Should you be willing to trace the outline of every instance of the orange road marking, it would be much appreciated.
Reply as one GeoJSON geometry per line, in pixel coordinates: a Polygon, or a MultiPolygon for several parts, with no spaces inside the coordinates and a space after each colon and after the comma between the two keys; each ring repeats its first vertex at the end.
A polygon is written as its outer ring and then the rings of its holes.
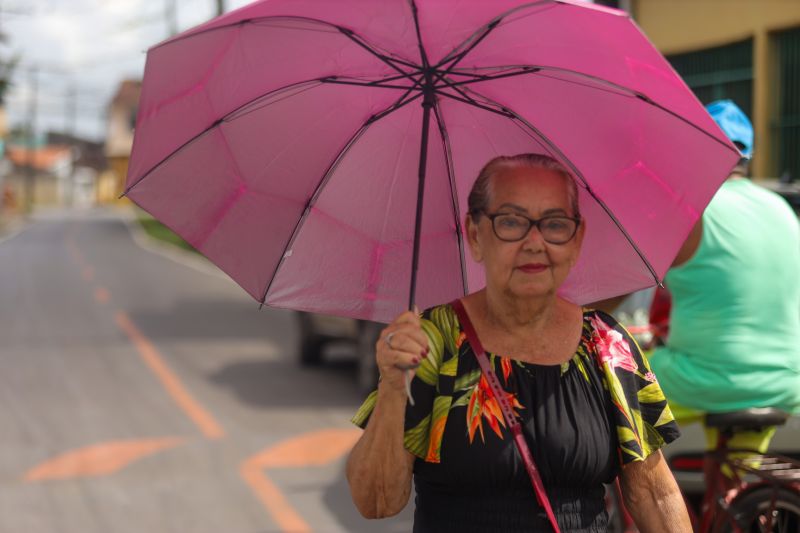
{"type": "Polygon", "coordinates": [[[243,465],[240,471],[241,475],[255,493],[282,532],[301,533],[308,533],[312,531],[310,527],[294,509],[277,486],[261,471],[243,465]]]}
{"type": "Polygon", "coordinates": [[[82,270],[82,276],[85,281],[90,282],[94,279],[94,271],[93,267],[89,266],[85,266],[82,270]]]}
{"type": "Polygon", "coordinates": [[[143,360],[160,381],[167,392],[184,412],[207,438],[214,439],[224,437],[224,431],[212,415],[197,402],[183,385],[177,376],[167,365],[155,347],[135,325],[125,312],[117,312],[116,319],[118,326],[125,332],[136,347],[143,360]]]}
{"type": "Polygon", "coordinates": [[[94,293],[94,297],[97,303],[104,304],[108,302],[110,298],[110,294],[108,290],[102,287],[96,287],[94,293]]]}
{"type": "Polygon", "coordinates": [[[336,460],[349,451],[363,432],[356,429],[329,429],[310,433],[283,441],[245,460],[240,467],[240,475],[250,487],[283,532],[301,533],[310,532],[311,528],[291,505],[283,493],[264,473],[265,468],[281,468],[321,466],[336,460]]]}
{"type": "Polygon", "coordinates": [[[24,476],[24,481],[29,482],[109,475],[120,470],[133,462],[145,457],[167,449],[173,448],[183,443],[184,439],[173,437],[169,438],[105,442],[70,451],[55,457],[29,470],[24,476]]]}

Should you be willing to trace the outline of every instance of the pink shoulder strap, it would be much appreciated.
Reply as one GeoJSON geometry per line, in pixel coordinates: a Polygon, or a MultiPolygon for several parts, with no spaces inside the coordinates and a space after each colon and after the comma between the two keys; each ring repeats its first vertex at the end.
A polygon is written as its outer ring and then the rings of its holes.
{"type": "Polygon", "coordinates": [[[549,521],[555,533],[560,533],[560,531],[534,460],[522,433],[522,428],[513,412],[507,396],[490,364],[462,302],[458,299],[451,304],[454,309],[468,341],[496,400],[499,404],[507,426],[511,431],[516,445],[531,480],[538,502],[545,511],[549,521]]]}

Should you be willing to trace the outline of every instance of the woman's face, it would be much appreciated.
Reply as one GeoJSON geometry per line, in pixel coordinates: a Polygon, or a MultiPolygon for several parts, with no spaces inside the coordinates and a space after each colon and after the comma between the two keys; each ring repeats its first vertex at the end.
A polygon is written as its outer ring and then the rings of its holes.
{"type": "MultiPolygon", "coordinates": [[[[475,223],[467,216],[467,229],[472,258],[485,265],[487,287],[519,297],[533,297],[555,294],[577,261],[586,225],[582,221],[575,236],[565,244],[552,244],[545,242],[535,225],[522,240],[511,242],[501,241],[494,233],[491,220],[482,214],[475,223]]],[[[536,220],[546,216],[561,216],[574,217],[566,178],[558,172],[542,168],[518,167],[500,170],[492,178],[487,212],[491,214],[502,213],[520,214],[536,220]]]]}

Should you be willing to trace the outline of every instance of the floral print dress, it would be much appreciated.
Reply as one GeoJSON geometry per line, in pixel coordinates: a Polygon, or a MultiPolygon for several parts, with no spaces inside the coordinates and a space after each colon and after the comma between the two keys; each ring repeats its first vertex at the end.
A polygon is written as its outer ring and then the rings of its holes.
{"type": "MultiPolygon", "coordinates": [[[[584,311],[582,338],[572,359],[560,365],[533,364],[486,352],[520,422],[562,531],[607,531],[603,484],[613,481],[623,464],[644,460],[649,454],[678,437],[679,432],[660,387],[635,341],[611,316],[599,311],[584,311]]],[[[414,532],[481,531],[547,531],[551,528],[536,499],[527,473],[500,410],[450,304],[424,311],[422,326],[429,339],[430,353],[417,370],[411,386],[416,406],[406,406],[404,446],[417,457],[414,467],[416,500],[414,532]]],[[[377,392],[371,393],[352,420],[364,428],[373,409],[377,392]]]]}

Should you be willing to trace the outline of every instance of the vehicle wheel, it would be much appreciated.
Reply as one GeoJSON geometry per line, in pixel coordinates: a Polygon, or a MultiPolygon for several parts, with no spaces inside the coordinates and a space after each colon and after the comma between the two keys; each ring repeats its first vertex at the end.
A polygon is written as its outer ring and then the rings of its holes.
{"type": "Polygon", "coordinates": [[[297,313],[299,325],[300,338],[299,355],[299,359],[302,366],[319,366],[322,362],[322,350],[324,343],[324,339],[318,335],[314,328],[313,321],[309,314],[301,312],[297,313]]]}
{"type": "Polygon", "coordinates": [[[359,392],[365,395],[370,393],[377,387],[378,379],[378,374],[377,365],[375,359],[375,346],[382,330],[386,326],[378,323],[364,321],[360,323],[357,347],[357,388],[359,392]]]}
{"type": "Polygon", "coordinates": [[[740,530],[744,532],[764,532],[795,533],[800,532],[800,493],[786,488],[774,488],[766,486],[747,492],[734,498],[727,513],[717,518],[713,531],[720,533],[735,531],[731,519],[735,520],[740,530]],[[767,524],[771,519],[771,528],[767,528],[767,524]],[[775,501],[773,506],[773,497],[775,501]]]}

